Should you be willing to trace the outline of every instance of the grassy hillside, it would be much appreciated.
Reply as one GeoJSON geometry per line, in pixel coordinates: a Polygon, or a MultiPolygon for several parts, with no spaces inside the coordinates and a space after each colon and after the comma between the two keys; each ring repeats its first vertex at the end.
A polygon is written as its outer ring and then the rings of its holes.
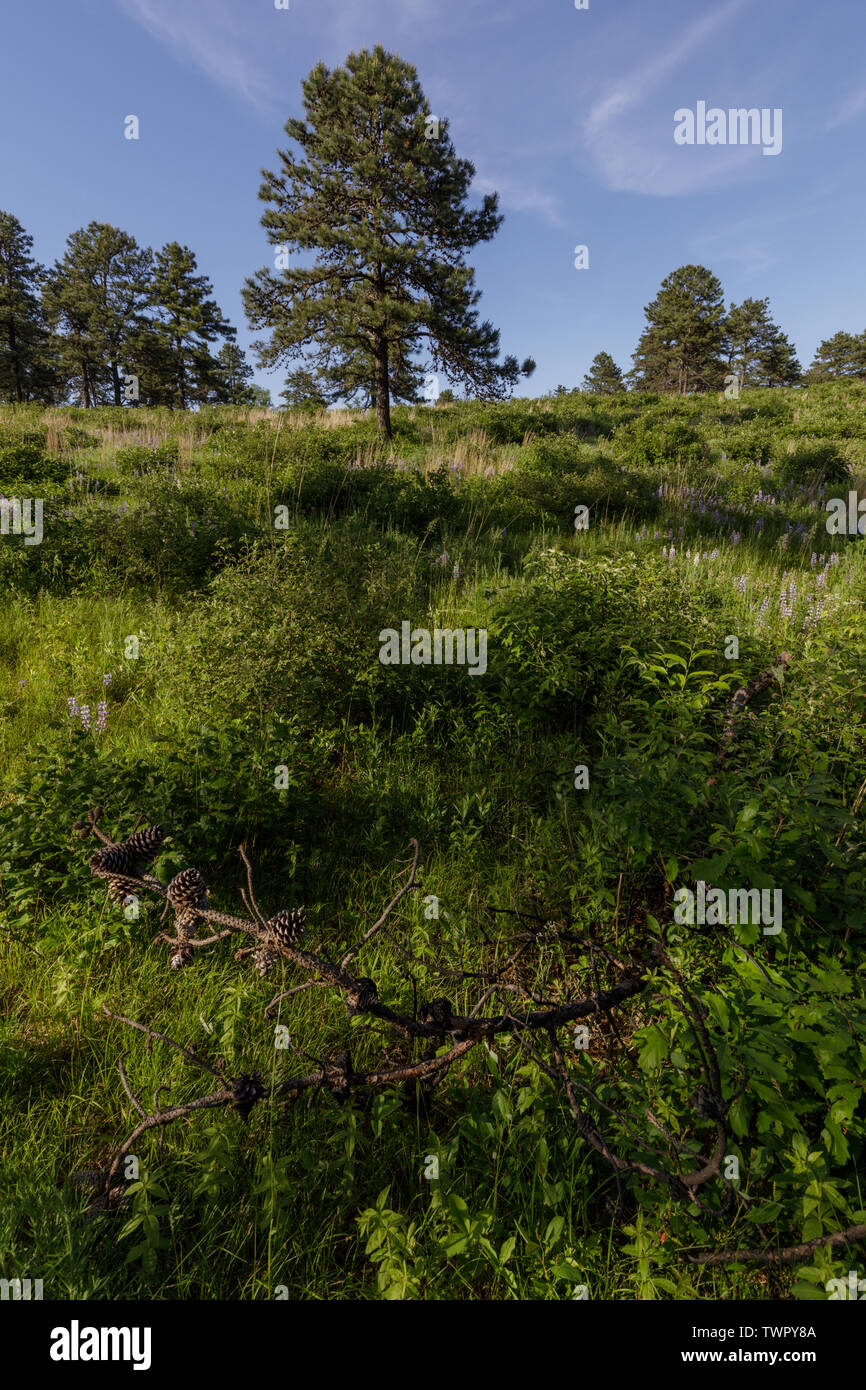
{"type": "Polygon", "coordinates": [[[784,1264],[690,1261],[696,1253],[782,1249],[866,1222],[863,941],[866,925],[866,565],[862,537],[827,534],[825,499],[866,491],[866,385],[833,385],[720,397],[585,396],[396,410],[391,446],[361,412],[280,415],[261,411],[0,409],[0,485],[6,496],[44,498],[43,543],[0,537],[0,985],[2,989],[0,1277],[43,1277],[46,1298],[290,1298],[572,1298],[825,1298],[827,1281],[862,1263],[862,1246],[825,1244],[784,1264]],[[122,1199],[97,1212],[81,1171],[102,1169],[138,1121],[118,1072],[119,1057],[143,1106],[184,1103],[214,1087],[181,1053],[107,1017],[100,1006],[166,1034],[231,1077],[258,1071],[269,1084],[328,1064],[349,1048],[355,1072],[417,1060],[424,1049],[363,1008],[351,1020],[338,991],[311,987],[263,1013],[271,998],[308,978],[287,958],[262,979],[230,937],[171,971],[158,896],[143,896],[137,918],[111,902],[72,823],[101,803],[105,833],[123,840],[140,815],[168,831],[153,872],[162,880],[197,865],[216,908],[241,915],[245,844],[264,916],[304,903],[311,951],[339,962],[397,891],[412,836],[420,843],[420,892],[407,894],[356,961],[391,1009],[412,1017],[434,996],[485,1015],[583,999],[640,974],[640,990],[588,1022],[588,1047],[559,1027],[562,1068],[548,1032],[513,1031],[472,1048],[431,1087],[313,1088],[293,1105],[201,1110],[138,1142],[139,1179],[122,1199]],[[676,925],[673,893],[702,880],[719,888],[782,890],[782,931],[765,935],[760,923],[676,925]],[[411,626],[487,630],[487,669],[379,663],[379,632],[411,626]],[[719,1170],[690,1193],[679,1180],[714,1158],[719,1170]],[[773,674],[734,716],[731,696],[766,672],[773,674]],[[589,1135],[628,1164],[619,1176],[589,1135]],[[287,1024],[291,1047],[275,1047],[275,1023],[287,1024]]]}

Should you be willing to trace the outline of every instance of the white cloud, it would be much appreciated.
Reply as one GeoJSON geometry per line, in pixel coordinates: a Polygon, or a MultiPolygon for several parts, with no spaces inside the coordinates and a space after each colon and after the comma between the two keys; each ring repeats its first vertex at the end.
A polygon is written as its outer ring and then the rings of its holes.
{"type": "Polygon", "coordinates": [[[826,130],[831,130],[855,120],[866,108],[866,86],[862,86],[845,101],[835,117],[826,125],[826,130]]]}
{"type": "MultiPolygon", "coordinates": [[[[225,0],[209,0],[205,6],[201,0],[121,0],[125,11],[150,34],[167,45],[177,58],[194,64],[212,79],[263,112],[273,114],[275,107],[275,94],[270,80],[264,70],[242,50],[250,37],[250,28],[225,0]]],[[[281,17],[274,12],[277,23],[281,17]]]]}
{"type": "Polygon", "coordinates": [[[473,192],[482,195],[495,192],[499,194],[500,207],[514,211],[534,213],[540,216],[552,226],[559,227],[564,226],[556,198],[543,190],[510,176],[498,177],[490,177],[476,174],[471,186],[473,192]]]}
{"type": "Polygon", "coordinates": [[[753,152],[741,147],[694,151],[673,145],[673,106],[665,119],[668,123],[664,129],[640,119],[640,112],[649,100],[686,62],[735,19],[749,0],[731,0],[725,5],[689,24],[666,48],[615,81],[595,100],[583,125],[583,143],[590,160],[603,183],[612,191],[646,193],[664,196],[677,196],[716,186],[746,172],[753,152]]]}

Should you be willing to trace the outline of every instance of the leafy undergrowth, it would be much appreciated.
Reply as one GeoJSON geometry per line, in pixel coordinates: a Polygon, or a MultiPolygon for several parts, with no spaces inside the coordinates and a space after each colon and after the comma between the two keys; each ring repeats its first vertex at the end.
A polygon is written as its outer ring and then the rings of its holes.
{"type": "Polygon", "coordinates": [[[0,987],[2,991],[0,1277],[42,1277],[47,1298],[827,1298],[831,1280],[863,1268],[863,1244],[822,1245],[781,1265],[691,1256],[791,1248],[864,1223],[866,854],[864,565],[862,536],[828,533],[826,504],[866,478],[866,389],[854,384],[680,400],[630,396],[396,410],[393,446],[379,445],[369,418],[316,419],[237,412],[4,409],[0,415],[0,483],[6,495],[45,498],[43,543],[9,533],[0,544],[0,760],[0,987]],[[421,1054],[321,988],[293,995],[267,1020],[266,1002],[305,978],[289,961],[263,980],[223,940],[171,972],[156,899],[142,899],[137,916],[110,903],[72,823],[100,803],[119,837],[142,815],[170,831],[155,869],[163,879],[196,864],[221,910],[239,911],[244,842],[267,911],[305,903],[313,946],[337,960],[380,914],[411,835],[421,843],[422,884],[357,962],[391,1006],[408,1014],[437,994],[469,1013],[500,971],[482,1014],[586,998],[641,967],[643,989],[580,1031],[559,1029],[577,1120],[546,1036],[501,1035],[479,1045],[431,1091],[411,1086],[277,1107],[204,1111],[142,1139],[124,1201],[94,1215],[82,1171],[101,1168],[138,1120],[116,1069],[122,1054],[133,1091],[178,1105],[205,1092],[183,1055],[105,1018],[101,1003],[241,1072],[278,1082],[350,1047],[357,1068],[421,1054]],[[487,630],[487,668],[380,664],[381,632],[419,627],[487,630]],[[678,921],[679,894],[702,883],[722,893],[781,893],[780,919],[678,921]],[[724,1154],[693,1202],[671,1181],[710,1160],[719,1135],[710,1097],[715,1066],[724,1110],[724,1154]],[[728,724],[733,693],[767,671],[768,681],[728,724]],[[587,1124],[627,1166],[619,1174],[587,1136],[587,1124]],[[287,1025],[294,1048],[275,1047],[276,1023],[287,1025]]]}

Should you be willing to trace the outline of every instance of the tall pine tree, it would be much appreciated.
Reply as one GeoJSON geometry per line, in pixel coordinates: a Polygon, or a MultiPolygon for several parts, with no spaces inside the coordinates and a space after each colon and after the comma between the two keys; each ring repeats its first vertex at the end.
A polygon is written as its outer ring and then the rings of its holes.
{"type": "Polygon", "coordinates": [[[623,373],[609,353],[602,351],[595,356],[586,375],[583,380],[581,390],[597,394],[614,394],[624,390],[623,373]]]}
{"type": "Polygon", "coordinates": [[[155,256],[151,301],[155,314],[152,330],[154,341],[150,342],[153,368],[169,372],[169,379],[160,380],[159,387],[177,408],[186,409],[191,402],[204,402],[217,387],[220,375],[216,360],[208,346],[218,338],[234,339],[236,331],[224,318],[212,295],[212,284],[206,276],[196,274],[197,264],[194,252],[176,242],[170,242],[155,256]]]}
{"type": "Polygon", "coordinates": [[[828,339],[824,340],[820,343],[814,360],[809,369],[808,376],[810,380],[817,382],[841,378],[851,378],[866,379],[866,332],[860,335],[854,335],[844,331],[840,331],[828,339]]]}
{"type": "Polygon", "coordinates": [[[250,385],[253,371],[242,350],[235,342],[225,342],[215,360],[215,378],[213,396],[214,402],[241,405],[253,403],[253,391],[250,385]]]}
{"type": "Polygon", "coordinates": [[[53,399],[54,384],[50,355],[51,340],[44,318],[40,295],[46,271],[31,256],[33,240],[12,213],[0,212],[0,401],[23,402],[33,399],[53,399]]]}
{"type": "Polygon", "coordinates": [[[688,265],[676,270],[665,278],[656,297],[645,309],[647,324],[633,358],[634,366],[629,378],[639,390],[684,393],[698,389],[716,389],[723,384],[724,371],[723,348],[725,317],[722,286],[716,276],[704,266],[688,265]]]}
{"type": "Polygon", "coordinates": [[[85,405],[96,405],[109,398],[116,406],[122,404],[123,376],[128,369],[132,345],[142,326],[151,291],[152,251],[139,247],[133,236],[109,224],[94,222],[68,236],[66,253],[54,267],[46,293],[46,306],[63,333],[61,355],[85,405]]]}
{"type": "Polygon", "coordinates": [[[407,364],[422,339],[432,358],[432,367],[482,397],[501,398],[535,363],[508,357],[498,365],[499,334],[489,322],[479,323],[475,305],[480,297],[464,255],[479,243],[491,240],[501,223],[495,195],[486,195],[478,212],[464,206],[475,168],[457,157],[445,121],[437,123],[421,90],[415,68],[379,45],[348,56],[345,66],[332,70],[320,63],[303,83],[305,119],[290,119],[284,128],[300,152],[280,151],[281,173],[265,172],[259,197],[269,206],[261,219],[271,243],[287,252],[316,253],[312,265],[285,266],[278,276],[266,267],[245,282],[244,303],[252,327],[270,330],[270,341],[257,344],[263,366],[301,359],[329,396],[341,374],[374,384],[378,428],[390,437],[390,406],[395,380],[408,385],[407,364]]]}
{"type": "Polygon", "coordinates": [[[783,332],[770,318],[769,298],[760,299],[748,298],[739,305],[731,304],[725,323],[725,343],[730,371],[736,372],[741,389],[747,387],[789,385],[801,379],[801,369],[794,349],[783,332]]]}

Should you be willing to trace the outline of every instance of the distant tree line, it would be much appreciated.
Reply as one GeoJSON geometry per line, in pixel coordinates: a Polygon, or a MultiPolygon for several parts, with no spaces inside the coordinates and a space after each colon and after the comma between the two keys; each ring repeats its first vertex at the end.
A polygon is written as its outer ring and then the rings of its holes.
{"type": "MultiPolygon", "coordinates": [[[[607,351],[596,354],[580,389],[600,394],[610,394],[630,388],[639,391],[680,394],[721,390],[729,376],[736,375],[740,388],[785,386],[841,378],[866,379],[866,331],[858,337],[842,331],[821,343],[810,369],[804,375],[793,346],[779,326],[772,321],[768,298],[748,298],[725,309],[723,288],[717,277],[704,266],[686,265],[666,276],[655,299],[645,307],[646,324],[632,358],[632,370],[624,374],[607,351]]],[[[556,395],[566,390],[558,386],[556,395]]]]}
{"type": "Polygon", "coordinates": [[[138,245],[133,236],[106,223],[93,222],[69,235],[64,256],[51,268],[40,265],[32,256],[33,239],[14,215],[0,211],[0,401],[93,406],[124,403],[124,378],[137,377],[140,404],[183,408],[210,403],[270,404],[269,393],[250,384],[252,370],[234,339],[237,331],[224,319],[207,276],[197,274],[196,257],[190,249],[172,241],[156,252],[138,245]]]}

